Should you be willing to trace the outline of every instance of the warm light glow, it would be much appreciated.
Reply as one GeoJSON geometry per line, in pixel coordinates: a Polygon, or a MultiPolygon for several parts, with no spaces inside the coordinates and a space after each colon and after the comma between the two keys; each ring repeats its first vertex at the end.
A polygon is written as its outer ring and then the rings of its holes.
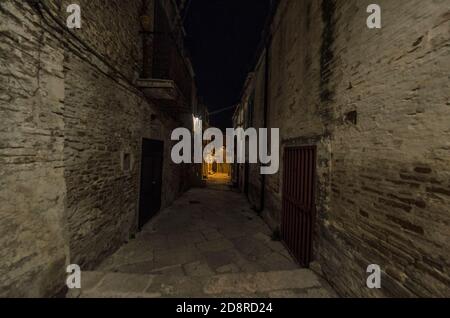
{"type": "Polygon", "coordinates": [[[207,156],[206,154],[205,161],[205,162],[209,164],[213,164],[214,163],[215,157],[210,154],[208,154],[207,156]]]}
{"type": "Polygon", "coordinates": [[[196,117],[195,116],[194,114],[193,117],[193,128],[194,132],[200,132],[201,130],[201,126],[202,122],[200,118],[196,117]]]}

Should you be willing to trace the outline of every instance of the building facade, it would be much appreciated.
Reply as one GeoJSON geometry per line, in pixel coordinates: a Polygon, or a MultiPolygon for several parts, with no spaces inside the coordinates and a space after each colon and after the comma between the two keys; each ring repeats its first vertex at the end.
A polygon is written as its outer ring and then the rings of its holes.
{"type": "Polygon", "coordinates": [[[67,264],[78,264],[84,270],[92,269],[131,237],[158,209],[167,206],[190,186],[194,171],[193,167],[176,165],[170,159],[172,130],[178,127],[192,128],[192,117],[196,102],[194,73],[183,45],[184,32],[179,21],[181,17],[174,1],[92,1],[79,0],[82,20],[81,29],[70,29],[66,27],[67,6],[74,1],[10,1],[0,2],[0,119],[0,201],[0,233],[0,295],[22,297],[53,296],[64,288],[67,264]],[[149,194],[158,198],[151,202],[145,201],[149,194]]]}
{"type": "Polygon", "coordinates": [[[341,296],[450,296],[450,232],[449,144],[448,70],[450,61],[448,57],[449,29],[448,7],[444,2],[402,1],[378,1],[382,11],[382,29],[369,29],[366,24],[369,1],[311,0],[281,0],[275,7],[253,70],[245,86],[242,100],[234,116],[235,127],[280,128],[280,172],[274,175],[261,176],[257,165],[234,165],[234,182],[247,194],[251,203],[265,218],[303,265],[309,266],[328,280],[341,296]],[[378,264],[382,271],[382,289],[370,289],[366,287],[367,269],[370,264],[378,264]],[[405,30],[405,24],[414,26],[405,30]]]}

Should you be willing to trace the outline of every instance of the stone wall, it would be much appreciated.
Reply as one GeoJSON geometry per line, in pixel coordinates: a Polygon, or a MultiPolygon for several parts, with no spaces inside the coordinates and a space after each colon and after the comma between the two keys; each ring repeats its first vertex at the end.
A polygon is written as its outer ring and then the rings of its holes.
{"type": "MultiPolygon", "coordinates": [[[[320,271],[342,296],[450,296],[450,275],[450,210],[450,168],[448,119],[450,115],[448,95],[449,43],[449,9],[444,1],[377,1],[382,9],[382,30],[369,30],[366,25],[368,1],[312,1],[281,0],[273,25],[270,51],[269,127],[279,127],[282,140],[281,163],[284,147],[317,144],[317,221],[314,240],[315,270],[320,271]],[[366,287],[366,269],[369,264],[379,264],[383,270],[382,290],[371,290],[366,287]]],[[[265,216],[276,224],[280,223],[283,165],[278,174],[266,178],[265,216]]]]}
{"type": "Polygon", "coordinates": [[[171,142],[170,137],[171,131],[177,125],[151,107],[141,96],[117,84],[114,80],[98,74],[98,70],[81,60],[76,55],[68,54],[65,67],[71,70],[66,73],[66,107],[65,174],[68,193],[67,202],[71,252],[71,261],[91,268],[126,240],[136,231],[136,223],[140,177],[140,163],[142,138],[165,140],[165,150],[163,180],[163,207],[168,205],[181,192],[180,179],[181,167],[172,164],[170,157],[171,142]],[[130,153],[132,160],[132,171],[123,171],[121,163],[123,153],[130,153]]]}
{"type": "Polygon", "coordinates": [[[0,3],[0,58],[1,66],[0,109],[2,116],[0,151],[1,168],[0,190],[2,219],[0,223],[1,232],[0,295],[13,296],[45,296],[54,294],[65,286],[65,264],[79,264],[83,270],[92,269],[136,232],[139,194],[141,146],[143,138],[162,140],[165,148],[163,172],[162,207],[166,207],[186,188],[189,177],[189,167],[174,165],[170,159],[171,142],[170,135],[173,129],[182,125],[183,119],[175,120],[147,100],[134,84],[140,73],[142,55],[139,20],[141,1],[91,1],[75,1],[82,7],[82,29],[69,32],[64,26],[67,15],[66,6],[74,1],[45,1],[51,12],[30,7],[25,1],[8,1],[0,3]],[[122,166],[122,157],[126,153],[131,155],[131,169],[125,172],[122,166]]]}
{"type": "Polygon", "coordinates": [[[141,38],[139,26],[140,1],[131,1],[125,7],[122,1],[109,1],[106,8],[99,2],[85,0],[79,2],[84,11],[82,28],[75,33],[87,46],[82,46],[76,41],[72,47],[68,47],[65,61],[66,77],[66,103],[65,122],[66,128],[65,151],[68,221],[70,240],[71,261],[90,269],[118,247],[136,231],[140,174],[140,165],[142,138],[156,139],[165,141],[165,150],[163,180],[163,207],[173,201],[181,191],[180,176],[183,170],[180,166],[173,165],[170,156],[171,143],[170,139],[171,131],[180,125],[158,110],[144,99],[140,92],[130,85],[138,78],[142,59],[141,38]],[[131,171],[123,171],[121,163],[123,153],[130,153],[133,162],[131,171]],[[88,51],[87,47],[91,48],[107,61],[112,62],[107,64],[88,51]]]}
{"type": "MultiPolygon", "coordinates": [[[[450,114],[448,88],[450,11],[446,2],[402,1],[386,1],[378,1],[383,10],[383,29],[371,33],[360,20],[365,17],[364,10],[370,1],[339,2],[332,19],[336,21],[333,69],[330,81],[334,83],[331,90],[335,124],[332,144],[331,217],[330,232],[335,232],[330,242],[323,241],[323,246],[318,248],[333,256],[336,250],[331,246],[340,246],[337,261],[345,265],[354,282],[354,286],[341,279],[333,262],[324,262],[324,272],[336,282],[346,296],[353,290],[365,295],[366,289],[356,282],[367,276],[360,268],[368,262],[379,264],[385,272],[383,279],[384,287],[379,293],[388,296],[450,296],[450,193],[449,118],[450,114]],[[360,246],[351,256],[341,251],[349,251],[352,246],[360,246]],[[353,119],[357,113],[356,125],[353,119]]],[[[319,259],[329,258],[324,252],[320,252],[319,259]]]]}
{"type": "Polygon", "coordinates": [[[43,22],[39,15],[23,1],[8,0],[0,2],[0,216],[0,296],[33,297],[50,295],[60,290],[65,279],[65,265],[68,260],[67,238],[63,230],[65,217],[64,206],[66,184],[64,178],[64,160],[63,156],[64,140],[64,82],[63,65],[64,53],[59,35],[54,36],[41,26],[43,22]]]}

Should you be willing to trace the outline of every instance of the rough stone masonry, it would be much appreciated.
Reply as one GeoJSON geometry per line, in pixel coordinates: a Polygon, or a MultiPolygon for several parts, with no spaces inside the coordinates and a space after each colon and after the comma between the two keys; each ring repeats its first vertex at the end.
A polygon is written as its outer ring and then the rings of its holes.
{"type": "Polygon", "coordinates": [[[38,297],[54,295],[64,287],[66,264],[76,263],[86,270],[92,268],[122,245],[136,230],[139,177],[139,164],[142,138],[164,140],[166,144],[163,176],[162,205],[167,207],[185,188],[185,167],[170,164],[170,132],[181,124],[159,111],[132,85],[139,76],[142,58],[140,27],[141,1],[107,1],[77,1],[83,9],[83,27],[72,36],[62,29],[59,23],[65,23],[69,1],[43,1],[49,12],[33,1],[8,0],[0,2],[0,216],[0,296],[38,297]],[[123,153],[131,155],[131,168],[127,171],[122,168],[123,153]]]}
{"type": "MultiPolygon", "coordinates": [[[[241,107],[247,114],[244,118],[253,118],[252,127],[264,127],[264,116],[267,128],[280,128],[281,142],[281,164],[285,148],[312,145],[317,147],[316,217],[314,241],[314,269],[326,277],[342,296],[450,296],[450,124],[449,81],[450,62],[449,47],[450,14],[448,1],[375,1],[382,9],[382,29],[369,29],[366,24],[368,15],[366,8],[374,1],[348,0],[281,0],[268,33],[267,45],[247,83],[241,107]],[[366,288],[368,264],[379,264],[383,271],[382,290],[366,288]]],[[[261,178],[256,167],[250,167],[248,194],[255,208],[264,209],[263,213],[274,229],[280,226],[282,215],[283,167],[278,174],[261,178]]]]}
{"type": "MultiPolygon", "coordinates": [[[[328,280],[341,296],[450,296],[450,224],[449,35],[450,11],[446,0],[377,0],[383,11],[383,29],[369,30],[366,25],[368,0],[281,0],[270,31],[271,41],[256,67],[248,96],[254,96],[254,127],[264,127],[264,102],[267,98],[267,126],[280,129],[282,147],[317,145],[317,216],[314,241],[315,270],[328,280]],[[365,285],[367,264],[380,264],[383,271],[382,290],[368,290],[365,285]]],[[[52,296],[62,290],[67,263],[78,263],[84,269],[92,269],[135,233],[139,180],[139,162],[142,138],[165,140],[163,207],[171,203],[185,187],[186,168],[170,164],[170,132],[180,124],[160,111],[135,88],[142,56],[139,20],[142,1],[107,0],[103,1],[76,0],[83,9],[83,27],[72,35],[59,26],[65,19],[68,0],[43,0],[46,10],[35,1],[3,0],[0,6],[0,296],[33,297],[52,296]],[[131,158],[130,170],[123,169],[122,158],[126,152],[131,158]]],[[[262,179],[254,166],[250,174],[249,195],[256,208],[263,200],[264,216],[276,229],[281,220],[282,173],[262,179]]]]}

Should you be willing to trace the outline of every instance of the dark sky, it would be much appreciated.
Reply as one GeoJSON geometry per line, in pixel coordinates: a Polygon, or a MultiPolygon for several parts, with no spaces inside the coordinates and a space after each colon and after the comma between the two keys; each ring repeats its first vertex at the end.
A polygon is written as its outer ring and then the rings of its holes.
{"type": "MultiPolygon", "coordinates": [[[[187,34],[187,45],[191,54],[196,74],[199,93],[203,98],[210,112],[235,105],[239,100],[242,87],[255,55],[256,50],[261,38],[261,34],[269,9],[269,0],[192,0],[185,22],[185,26],[187,34]]],[[[210,119],[212,125],[222,129],[232,127],[231,121],[233,110],[229,110],[218,115],[213,115],[210,119]]]]}

